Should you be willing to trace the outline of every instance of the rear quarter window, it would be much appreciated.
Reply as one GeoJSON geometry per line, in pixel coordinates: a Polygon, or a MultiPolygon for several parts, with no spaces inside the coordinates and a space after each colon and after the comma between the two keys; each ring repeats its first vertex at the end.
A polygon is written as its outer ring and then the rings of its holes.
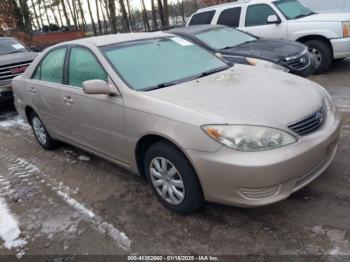
{"type": "Polygon", "coordinates": [[[215,13],[214,9],[213,11],[210,11],[198,13],[193,15],[189,23],[189,25],[195,25],[206,24],[210,24],[215,13]]]}
{"type": "Polygon", "coordinates": [[[218,20],[217,24],[224,25],[231,27],[239,27],[239,24],[241,12],[241,7],[235,7],[237,8],[233,8],[227,9],[222,11],[218,19],[218,20]]]}

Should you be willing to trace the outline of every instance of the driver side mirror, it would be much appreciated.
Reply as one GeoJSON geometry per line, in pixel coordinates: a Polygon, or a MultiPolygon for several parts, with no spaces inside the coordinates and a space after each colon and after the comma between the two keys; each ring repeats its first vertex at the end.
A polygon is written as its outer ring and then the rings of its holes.
{"type": "Polygon", "coordinates": [[[106,82],[102,80],[89,80],[82,83],[83,87],[83,90],[85,94],[96,95],[102,95],[100,94],[109,95],[116,95],[117,93],[117,91],[112,89],[110,85],[106,82]]]}
{"type": "Polygon", "coordinates": [[[270,15],[269,17],[268,15],[267,22],[269,24],[280,24],[281,22],[280,18],[276,15],[270,15]]]}

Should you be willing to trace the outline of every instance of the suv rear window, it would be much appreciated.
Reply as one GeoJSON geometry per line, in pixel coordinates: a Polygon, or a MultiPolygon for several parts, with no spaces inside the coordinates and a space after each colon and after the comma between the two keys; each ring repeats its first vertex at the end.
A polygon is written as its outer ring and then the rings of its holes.
{"type": "Polygon", "coordinates": [[[191,19],[189,23],[189,25],[195,25],[206,24],[210,24],[213,17],[215,13],[214,9],[213,11],[202,12],[197,14],[194,14],[191,19]]]}
{"type": "Polygon", "coordinates": [[[236,7],[238,8],[233,8],[227,9],[221,12],[220,16],[219,16],[217,24],[225,25],[231,27],[239,27],[239,24],[241,12],[241,7],[236,7]]]}

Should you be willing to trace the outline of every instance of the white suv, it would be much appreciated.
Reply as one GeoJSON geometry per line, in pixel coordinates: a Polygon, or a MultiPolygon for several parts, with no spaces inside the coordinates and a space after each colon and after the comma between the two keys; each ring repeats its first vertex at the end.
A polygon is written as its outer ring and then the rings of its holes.
{"type": "Polygon", "coordinates": [[[200,9],[192,15],[187,25],[208,24],[221,24],[238,28],[260,37],[268,38],[285,39],[302,42],[309,46],[311,53],[316,57],[316,73],[324,72],[329,68],[334,60],[341,60],[350,56],[350,13],[326,13],[318,14],[309,9],[296,0],[247,0],[200,9]]]}

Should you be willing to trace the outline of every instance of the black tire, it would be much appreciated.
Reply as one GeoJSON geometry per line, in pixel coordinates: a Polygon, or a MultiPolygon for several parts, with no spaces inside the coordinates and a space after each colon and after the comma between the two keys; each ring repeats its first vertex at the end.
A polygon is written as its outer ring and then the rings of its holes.
{"type": "Polygon", "coordinates": [[[183,153],[176,147],[170,143],[165,141],[161,141],[154,144],[149,148],[145,154],[144,163],[144,170],[148,181],[151,186],[153,191],[159,200],[164,206],[173,211],[180,214],[186,215],[194,212],[198,209],[204,204],[204,200],[202,190],[197,176],[191,164],[183,153]],[[153,183],[150,173],[151,162],[156,158],[164,158],[169,161],[170,161],[177,170],[183,182],[184,188],[184,197],[181,203],[177,204],[172,204],[165,200],[157,190],[153,183]]]}
{"type": "Polygon", "coordinates": [[[310,40],[304,43],[309,47],[310,53],[313,50],[317,51],[320,55],[320,59],[319,64],[316,68],[314,72],[316,74],[322,73],[328,70],[332,64],[333,62],[333,53],[331,47],[325,42],[321,40],[310,40]]]}
{"type": "Polygon", "coordinates": [[[53,150],[60,146],[60,143],[52,138],[49,134],[41,119],[39,117],[35,112],[31,112],[30,116],[29,117],[30,124],[32,128],[34,135],[37,141],[42,148],[46,150],[53,150]],[[44,141],[41,139],[39,137],[36,131],[35,130],[34,123],[35,121],[39,121],[45,134],[45,141],[44,141]]]}

